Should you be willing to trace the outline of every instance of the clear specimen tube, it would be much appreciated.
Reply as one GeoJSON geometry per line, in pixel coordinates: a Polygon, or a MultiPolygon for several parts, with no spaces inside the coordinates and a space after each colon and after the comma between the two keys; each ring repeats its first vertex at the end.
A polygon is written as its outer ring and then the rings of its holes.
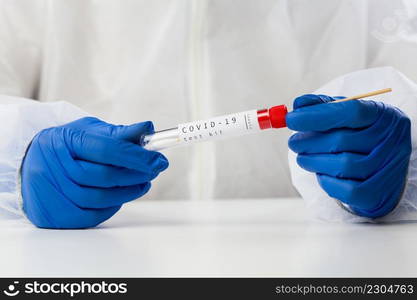
{"type": "Polygon", "coordinates": [[[286,127],[285,117],[287,113],[287,109],[285,105],[280,105],[265,109],[253,110],[226,115],[217,117],[180,124],[176,127],[155,132],[155,133],[143,136],[141,140],[141,144],[145,149],[157,151],[168,148],[189,145],[198,142],[243,135],[253,133],[272,128],[277,128],[286,127]]]}

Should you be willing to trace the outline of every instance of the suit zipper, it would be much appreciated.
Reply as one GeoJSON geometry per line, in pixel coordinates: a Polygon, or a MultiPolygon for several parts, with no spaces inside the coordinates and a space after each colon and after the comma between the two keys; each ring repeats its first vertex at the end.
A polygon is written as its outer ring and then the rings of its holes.
{"type": "MultiPolygon", "coordinates": [[[[209,90],[207,87],[208,71],[207,60],[204,36],[205,28],[205,17],[207,6],[207,0],[190,0],[190,19],[188,43],[189,58],[188,65],[189,87],[189,98],[191,110],[191,116],[192,120],[196,120],[206,118],[211,116],[211,108],[209,98],[209,90]]],[[[190,177],[190,184],[191,198],[197,200],[212,198],[214,178],[214,146],[211,142],[193,146],[193,153],[190,177]]]]}

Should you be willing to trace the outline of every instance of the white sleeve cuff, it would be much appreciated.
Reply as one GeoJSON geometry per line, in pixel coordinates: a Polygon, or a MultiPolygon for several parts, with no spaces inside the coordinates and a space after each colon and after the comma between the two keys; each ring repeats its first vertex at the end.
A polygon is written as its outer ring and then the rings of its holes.
{"type": "Polygon", "coordinates": [[[0,128],[0,136],[3,138],[0,146],[0,210],[3,210],[4,214],[10,213],[15,215],[24,216],[23,209],[23,202],[21,192],[21,185],[20,170],[25,153],[33,138],[38,132],[46,128],[62,125],[88,115],[75,106],[63,101],[48,103],[40,103],[32,100],[15,97],[0,95],[0,120],[2,120],[2,125],[0,128]]]}

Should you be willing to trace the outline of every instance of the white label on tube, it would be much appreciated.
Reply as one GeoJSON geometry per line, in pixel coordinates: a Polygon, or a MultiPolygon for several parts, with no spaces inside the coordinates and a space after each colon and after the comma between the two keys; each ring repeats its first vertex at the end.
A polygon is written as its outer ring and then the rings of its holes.
{"type": "Polygon", "coordinates": [[[257,116],[257,110],[249,110],[251,111],[240,112],[228,115],[221,116],[203,120],[180,124],[178,126],[179,136],[181,144],[198,142],[226,137],[243,135],[261,130],[258,123],[257,116]]]}

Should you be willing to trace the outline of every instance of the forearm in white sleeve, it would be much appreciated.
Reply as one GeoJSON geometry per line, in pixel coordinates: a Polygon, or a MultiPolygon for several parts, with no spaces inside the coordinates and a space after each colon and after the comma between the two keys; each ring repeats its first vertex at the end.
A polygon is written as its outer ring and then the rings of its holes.
{"type": "Polygon", "coordinates": [[[390,104],[399,108],[408,115],[411,120],[412,150],[406,184],[400,200],[396,208],[386,216],[376,220],[372,220],[357,216],[342,208],[338,201],[329,197],[326,193],[319,185],[317,181],[316,174],[308,172],[299,167],[296,162],[296,154],[290,150],[288,155],[292,181],[294,185],[305,201],[309,210],[312,211],[314,216],[320,219],[331,221],[366,222],[371,221],[384,222],[417,220],[417,84],[413,82],[396,70],[390,67],[369,69],[348,74],[334,80],[313,93],[318,94],[324,94],[332,96],[351,96],[362,93],[389,87],[393,89],[393,92],[375,97],[374,99],[390,104]]]}
{"type": "Polygon", "coordinates": [[[20,169],[25,153],[33,138],[37,133],[43,129],[64,124],[85,116],[87,114],[73,105],[63,101],[48,103],[41,103],[29,99],[0,95],[0,120],[1,120],[0,133],[0,219],[2,214],[10,213],[23,216],[22,205],[22,200],[20,188],[20,169]]]}

